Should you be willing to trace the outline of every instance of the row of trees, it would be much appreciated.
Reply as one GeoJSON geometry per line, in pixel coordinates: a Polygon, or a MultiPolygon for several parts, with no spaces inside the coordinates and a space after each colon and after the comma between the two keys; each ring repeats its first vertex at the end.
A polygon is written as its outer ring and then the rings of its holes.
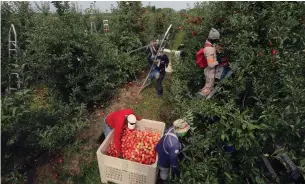
{"type": "Polygon", "coordinates": [[[125,52],[149,44],[149,40],[163,33],[168,22],[164,22],[164,27],[155,30],[143,29],[150,26],[154,28],[154,14],[151,7],[143,8],[140,2],[131,2],[129,5],[123,2],[118,2],[117,8],[113,8],[111,13],[105,14],[98,11],[88,11],[84,14],[74,5],[67,2],[52,2],[57,12],[49,12],[50,5],[44,3],[37,6],[39,11],[34,11],[29,2],[3,2],[1,8],[1,44],[1,67],[2,109],[1,113],[2,131],[2,170],[2,180],[11,183],[21,178],[15,177],[17,173],[24,173],[29,165],[44,152],[58,151],[68,143],[73,143],[73,136],[88,124],[87,113],[94,105],[106,105],[121,85],[133,79],[134,75],[146,67],[146,54],[141,52],[130,55],[125,52]],[[18,53],[11,58],[8,57],[8,31],[11,24],[15,25],[18,41],[18,53]],[[5,90],[10,85],[14,86],[15,82],[8,77],[11,72],[19,72],[22,84],[20,90],[9,93],[5,90]],[[103,19],[108,19],[111,27],[110,33],[104,34],[102,24],[103,19]],[[97,32],[90,33],[90,22],[96,22],[97,32]],[[142,16],[142,25],[136,22],[136,16],[142,16]],[[146,15],[143,11],[147,11],[146,15]]]}
{"type": "Polygon", "coordinates": [[[172,97],[171,101],[174,105],[177,113],[187,116],[193,127],[193,136],[189,139],[184,151],[186,159],[183,165],[181,178],[173,183],[268,183],[264,175],[263,167],[259,163],[263,155],[273,160],[278,153],[286,152],[297,166],[305,171],[304,141],[305,129],[305,78],[304,74],[305,70],[304,54],[305,42],[305,27],[304,20],[305,4],[301,2],[211,2],[207,3],[198,3],[186,16],[203,17],[203,22],[199,26],[187,23],[182,26],[186,33],[184,42],[186,51],[190,55],[183,61],[174,61],[173,66],[174,71],[171,88],[172,97]],[[203,86],[204,78],[203,71],[195,67],[194,54],[202,47],[209,32],[212,27],[220,31],[221,36],[220,40],[229,54],[231,64],[237,64],[238,68],[233,77],[228,80],[217,94],[210,100],[199,100],[193,95],[203,86]],[[224,149],[225,144],[234,146],[236,150],[231,154],[226,153],[224,149]],[[278,151],[274,146],[276,143],[281,145],[283,149],[278,151]],[[198,34],[190,34],[195,28],[198,34]]]}
{"type": "Polygon", "coordinates": [[[106,105],[118,87],[125,83],[146,66],[145,54],[128,55],[126,52],[147,44],[149,40],[162,35],[170,23],[174,24],[172,36],[176,33],[179,24],[185,32],[184,44],[188,55],[184,61],[174,61],[170,100],[177,114],[183,114],[189,118],[193,128],[193,135],[189,140],[184,151],[187,157],[180,180],[174,183],[266,183],[261,167],[257,164],[265,153],[273,156],[275,142],[279,142],[286,152],[301,169],[305,170],[304,144],[305,84],[304,75],[305,71],[304,52],[305,45],[304,2],[228,2],[198,3],[185,17],[170,9],[156,9],[150,6],[143,8],[140,2],[118,2],[118,6],[112,8],[111,13],[104,14],[96,10],[83,14],[78,8],[67,2],[53,2],[57,13],[48,12],[48,5],[39,7],[40,12],[34,11],[28,2],[3,2],[1,8],[1,67],[2,109],[1,113],[2,131],[2,174],[7,182],[12,183],[16,180],[15,174],[26,170],[26,165],[30,164],[45,151],[58,150],[67,144],[73,142],[73,136],[88,124],[86,117],[88,110],[96,104],[106,105]],[[238,65],[238,69],[235,74],[210,101],[197,100],[193,95],[204,83],[203,71],[195,67],[194,55],[203,44],[212,26],[221,32],[221,40],[230,56],[230,61],[238,65]],[[18,35],[18,53],[14,58],[8,59],[8,31],[11,23],[15,25],[18,35]],[[9,94],[4,91],[12,81],[8,79],[9,73],[16,71],[21,75],[22,89],[9,94]],[[103,34],[102,20],[109,19],[111,33],[103,34]],[[236,150],[232,155],[224,153],[223,144],[234,145],[236,150]],[[96,22],[97,32],[90,34],[90,22],[96,22]],[[186,18],[183,24],[181,18],[186,18]]]}

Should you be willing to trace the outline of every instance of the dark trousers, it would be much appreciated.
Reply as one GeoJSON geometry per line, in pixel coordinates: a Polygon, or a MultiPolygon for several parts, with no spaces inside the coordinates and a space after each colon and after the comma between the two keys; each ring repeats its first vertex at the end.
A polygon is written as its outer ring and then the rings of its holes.
{"type": "Polygon", "coordinates": [[[163,93],[163,89],[162,82],[165,77],[165,72],[161,72],[163,73],[160,73],[160,76],[158,80],[157,78],[157,91],[158,95],[162,95],[163,93]]]}

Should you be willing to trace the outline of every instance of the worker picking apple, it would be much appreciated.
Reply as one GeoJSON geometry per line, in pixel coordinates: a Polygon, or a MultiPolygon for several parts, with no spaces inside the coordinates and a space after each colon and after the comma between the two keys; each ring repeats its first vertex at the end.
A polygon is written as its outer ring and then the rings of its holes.
{"type": "Polygon", "coordinates": [[[148,59],[149,67],[149,69],[152,65],[155,58],[156,58],[158,49],[156,48],[157,44],[156,46],[157,43],[153,40],[151,40],[149,45],[149,49],[150,53],[147,59],[148,59]]]}
{"type": "Polygon", "coordinates": [[[179,137],[185,137],[190,129],[190,125],[183,119],[179,119],[175,121],[174,121],[172,126],[166,130],[163,136],[159,141],[156,146],[155,149],[158,154],[158,166],[160,173],[159,183],[166,182],[170,173],[171,173],[173,177],[178,176],[179,176],[179,172],[178,163],[182,155],[181,150],[182,150],[182,146],[179,137]]]}
{"type": "Polygon", "coordinates": [[[121,156],[122,149],[121,147],[122,145],[121,138],[123,134],[124,127],[126,126],[131,130],[135,129],[135,128],[137,121],[141,119],[140,117],[136,116],[133,110],[131,109],[123,109],[111,113],[106,116],[104,120],[104,131],[105,139],[113,128],[114,130],[114,142],[115,148],[117,155],[116,154],[117,157],[121,156]]]}
{"type": "MultiPolygon", "coordinates": [[[[155,79],[157,80],[157,96],[159,97],[163,95],[163,89],[162,82],[165,77],[166,73],[165,69],[168,67],[169,63],[169,59],[166,53],[161,52],[157,54],[156,57],[153,62],[151,67],[153,67],[148,79],[149,79],[150,84],[154,78],[155,79]]],[[[160,46],[157,43],[154,48],[158,51],[160,46]]]]}
{"type": "Polygon", "coordinates": [[[213,89],[214,85],[215,77],[215,71],[216,73],[215,67],[219,64],[217,60],[217,57],[215,45],[219,40],[220,38],[220,34],[216,29],[212,28],[209,33],[208,38],[205,43],[204,48],[204,49],[198,51],[196,57],[196,65],[201,64],[201,68],[204,68],[205,82],[205,86],[201,89],[200,94],[204,96],[206,96],[210,94],[213,89]],[[203,55],[203,59],[198,60],[197,57],[201,55],[201,52],[203,55]],[[205,63],[199,63],[204,61],[206,61],[206,65],[205,63]]]}

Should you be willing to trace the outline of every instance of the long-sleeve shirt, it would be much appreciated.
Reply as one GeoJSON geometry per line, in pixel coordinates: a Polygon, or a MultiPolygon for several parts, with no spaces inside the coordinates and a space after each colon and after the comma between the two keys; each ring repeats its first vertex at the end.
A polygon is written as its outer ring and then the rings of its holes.
{"type": "MultiPolygon", "coordinates": [[[[135,115],[134,111],[131,109],[123,109],[111,113],[107,116],[106,121],[106,122],[110,128],[114,129],[114,142],[117,153],[117,155],[118,157],[121,153],[121,138],[123,133],[123,129],[126,121],[126,117],[131,114],[133,114],[135,115]]],[[[139,120],[141,118],[136,116],[136,119],[139,120]]]]}
{"type": "Polygon", "coordinates": [[[179,140],[177,136],[174,132],[174,127],[170,127],[170,128],[166,130],[164,136],[160,139],[155,148],[155,149],[158,154],[158,166],[164,167],[167,168],[171,167],[171,171],[173,176],[178,176],[179,174],[178,164],[178,160],[180,156],[180,152],[182,148],[182,147],[179,140]]]}
{"type": "Polygon", "coordinates": [[[158,67],[157,67],[160,72],[160,74],[164,74],[165,72],[165,68],[168,66],[169,62],[168,56],[165,54],[163,54],[159,56],[158,55],[156,59],[159,60],[160,63],[159,63],[158,67]]]}
{"type": "MultiPolygon", "coordinates": [[[[216,54],[216,50],[214,46],[208,46],[210,47],[205,47],[204,54],[207,60],[208,66],[209,68],[213,68],[217,65],[218,65],[216,54]]],[[[205,43],[207,45],[212,45],[212,43],[207,40],[205,43]]]]}

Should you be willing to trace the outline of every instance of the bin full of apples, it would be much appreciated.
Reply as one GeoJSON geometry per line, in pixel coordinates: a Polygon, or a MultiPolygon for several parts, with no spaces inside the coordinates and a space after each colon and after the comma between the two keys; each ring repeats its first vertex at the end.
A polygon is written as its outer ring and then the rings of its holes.
{"type": "MultiPolygon", "coordinates": [[[[128,160],[144,164],[150,165],[156,162],[156,154],[155,147],[158,142],[160,138],[160,133],[156,132],[148,131],[150,130],[142,131],[136,129],[132,130],[125,128],[121,139],[122,145],[122,158],[128,160]]],[[[116,156],[116,152],[115,147],[113,142],[112,142],[107,150],[107,155],[115,157],[116,156]]]]}

